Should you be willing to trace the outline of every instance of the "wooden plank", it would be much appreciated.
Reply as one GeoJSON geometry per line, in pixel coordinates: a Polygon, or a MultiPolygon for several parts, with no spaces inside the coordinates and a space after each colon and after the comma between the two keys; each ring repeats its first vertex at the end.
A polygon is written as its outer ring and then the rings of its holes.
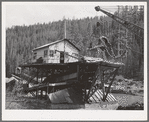
{"type": "Polygon", "coordinates": [[[53,79],[52,82],[59,82],[66,81],[72,79],[77,78],[77,74],[78,76],[77,72],[75,73],[73,73],[59,77],[53,79]]]}
{"type": "Polygon", "coordinates": [[[107,97],[109,97],[112,101],[116,101],[115,100],[111,95],[110,92],[107,97]]]}
{"type": "Polygon", "coordinates": [[[100,97],[97,92],[95,92],[95,95],[98,99],[99,102],[101,100],[100,97]]]}
{"type": "Polygon", "coordinates": [[[97,92],[101,99],[102,99],[102,95],[99,91],[98,89],[97,92]]]}
{"type": "MultiPolygon", "coordinates": [[[[101,98],[103,98],[103,93],[101,92],[103,91],[99,90],[98,91],[102,96],[101,98]]],[[[106,101],[108,101],[107,98],[106,101]]],[[[102,100],[103,100],[104,99],[102,99],[102,100]]]]}
{"type": "Polygon", "coordinates": [[[115,97],[111,94],[109,92],[109,95],[114,99],[112,100],[117,101],[115,97]]]}
{"type": "MultiPolygon", "coordinates": [[[[115,67],[119,67],[125,65],[123,63],[119,63],[104,61],[99,61],[95,62],[82,62],[84,63],[80,62],[76,62],[62,63],[37,63],[39,64],[35,63],[30,64],[18,65],[22,68],[29,67],[40,68],[46,67],[45,68],[47,67],[48,69],[50,65],[51,68],[51,66],[55,66],[53,67],[57,66],[57,68],[61,66],[65,66],[75,64],[73,65],[80,64],[88,64],[86,65],[90,64],[88,65],[92,64],[90,65],[94,64],[98,64],[104,66],[115,67]]],[[[77,58],[75,56],[72,57],[77,58]]],[[[77,59],[79,59],[78,57],[77,59]]]]}
{"type": "MultiPolygon", "coordinates": [[[[77,80],[69,80],[69,81],[57,83],[49,83],[49,86],[60,86],[64,85],[71,84],[75,82],[77,82],[77,80]]],[[[43,86],[42,86],[40,87],[45,87],[43,86]]]]}
{"type": "Polygon", "coordinates": [[[92,89],[92,91],[90,93],[89,97],[90,97],[95,93],[98,88],[98,87],[94,89],[92,89]]]}
{"type": "Polygon", "coordinates": [[[94,95],[91,96],[94,97],[96,101],[96,102],[100,102],[99,101],[98,97],[94,94],[94,95]]]}
{"type": "Polygon", "coordinates": [[[109,101],[113,101],[109,95],[109,93],[106,99],[109,101]]]}
{"type": "Polygon", "coordinates": [[[91,99],[92,97],[95,102],[96,102],[96,98],[95,100],[94,96],[91,96],[91,99]]]}

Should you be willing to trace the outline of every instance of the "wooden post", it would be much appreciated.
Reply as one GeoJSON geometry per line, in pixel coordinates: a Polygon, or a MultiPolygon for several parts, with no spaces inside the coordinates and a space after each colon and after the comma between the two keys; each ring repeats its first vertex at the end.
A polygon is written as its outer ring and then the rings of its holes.
{"type": "Polygon", "coordinates": [[[37,90],[37,106],[39,106],[38,95],[38,87],[37,90]]]}
{"type": "Polygon", "coordinates": [[[38,89],[36,89],[36,97],[38,100],[38,89]]]}
{"type": "Polygon", "coordinates": [[[103,101],[105,101],[105,91],[104,78],[104,73],[102,71],[101,78],[101,82],[103,94],[103,101]]]}
{"type": "Polygon", "coordinates": [[[43,71],[41,70],[40,69],[41,73],[41,82],[42,84],[43,76],[43,71]]]}
{"type": "Polygon", "coordinates": [[[53,85],[53,92],[55,92],[55,89],[53,85]]]}
{"type": "Polygon", "coordinates": [[[84,103],[86,100],[86,82],[84,80],[84,103]]]}
{"type": "Polygon", "coordinates": [[[23,74],[24,68],[22,66],[21,73],[21,80],[23,83],[23,74]]]}
{"type": "Polygon", "coordinates": [[[47,90],[45,90],[46,95],[47,97],[47,90]]]}
{"type": "Polygon", "coordinates": [[[38,81],[38,68],[37,70],[37,83],[38,81]]]}
{"type": "Polygon", "coordinates": [[[86,71],[86,65],[84,66],[83,64],[83,74],[84,72],[83,77],[83,86],[84,92],[83,90],[84,94],[83,93],[84,96],[84,102],[88,101],[87,100],[86,87],[87,80],[86,71]]]}
{"type": "Polygon", "coordinates": [[[41,88],[41,100],[43,96],[43,90],[41,88]]]}
{"type": "Polygon", "coordinates": [[[77,66],[77,81],[79,81],[79,63],[77,66]]]}
{"type": "Polygon", "coordinates": [[[47,86],[47,99],[48,101],[48,96],[49,90],[49,86],[47,86]]]}
{"type": "Polygon", "coordinates": [[[23,72],[23,67],[21,70],[20,78],[20,82],[23,82],[22,74],[23,72]]]}

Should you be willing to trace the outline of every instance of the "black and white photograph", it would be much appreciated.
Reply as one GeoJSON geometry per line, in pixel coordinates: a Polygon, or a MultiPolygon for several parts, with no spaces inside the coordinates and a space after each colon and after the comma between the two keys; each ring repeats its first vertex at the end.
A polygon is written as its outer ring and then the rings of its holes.
{"type": "Polygon", "coordinates": [[[147,120],[147,2],[94,2],[59,2],[61,1],[53,2],[27,2],[2,2],[2,120],[98,120],[147,120]]]}

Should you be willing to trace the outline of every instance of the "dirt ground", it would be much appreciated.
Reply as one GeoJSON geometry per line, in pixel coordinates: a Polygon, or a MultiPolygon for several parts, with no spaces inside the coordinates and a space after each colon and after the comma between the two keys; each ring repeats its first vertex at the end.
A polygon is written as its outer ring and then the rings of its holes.
{"type": "Polygon", "coordinates": [[[130,105],[135,102],[138,102],[143,103],[144,101],[142,96],[138,96],[122,94],[113,94],[117,100],[117,104],[116,102],[111,103],[105,102],[96,103],[86,104],[51,104],[49,100],[43,99],[42,100],[40,99],[32,98],[22,97],[15,96],[11,94],[7,94],[6,97],[6,109],[73,109],[96,110],[116,110],[118,106],[125,106],[130,105]]]}

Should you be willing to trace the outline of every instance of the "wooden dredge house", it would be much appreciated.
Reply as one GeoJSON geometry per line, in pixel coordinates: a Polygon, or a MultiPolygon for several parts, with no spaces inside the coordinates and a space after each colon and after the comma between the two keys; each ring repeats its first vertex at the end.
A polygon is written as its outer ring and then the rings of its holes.
{"type": "Polygon", "coordinates": [[[35,97],[40,98],[46,97],[46,98],[50,99],[51,103],[78,103],[82,102],[83,103],[88,102],[93,103],[91,102],[108,101],[117,101],[114,97],[110,92],[110,88],[118,71],[119,67],[123,65],[122,63],[118,63],[106,61],[100,58],[86,57],[80,57],[79,53],[79,49],[67,39],[62,39],[64,40],[59,40],[52,43],[41,46],[33,49],[33,54],[34,54],[32,62],[28,64],[20,65],[21,69],[21,74],[17,73],[21,79],[21,81],[25,81],[24,88],[25,93],[29,94],[35,97]],[[105,90],[105,84],[108,84],[107,88],[105,90]]]}
{"type": "Polygon", "coordinates": [[[46,63],[63,63],[74,62],[78,61],[79,52],[80,50],[72,43],[67,39],[61,39],[63,40],[59,40],[42,46],[38,47],[34,49],[33,50],[33,56],[34,54],[32,62],[36,62],[37,59],[42,58],[45,64],[46,63]],[[71,56],[71,57],[69,56],[70,54],[71,56]],[[75,57],[77,58],[74,58],[75,57]]]}

